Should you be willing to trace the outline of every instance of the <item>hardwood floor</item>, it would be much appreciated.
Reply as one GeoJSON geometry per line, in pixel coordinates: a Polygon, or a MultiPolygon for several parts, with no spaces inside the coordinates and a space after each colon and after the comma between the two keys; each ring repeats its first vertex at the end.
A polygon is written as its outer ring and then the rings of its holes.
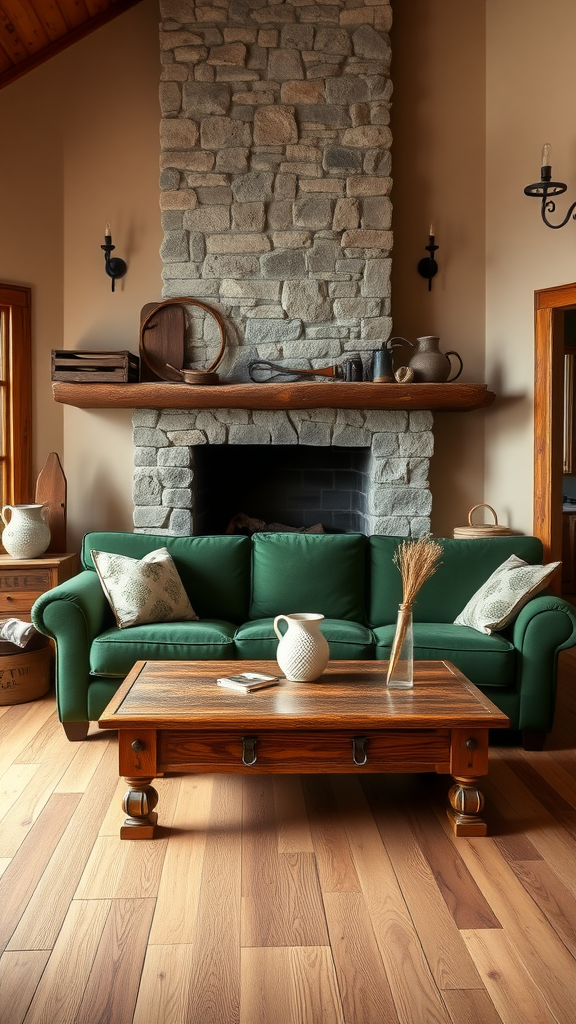
{"type": "Polygon", "coordinates": [[[56,718],[53,697],[0,710],[0,1024],[561,1024],[574,1024],[576,993],[576,654],[565,652],[561,661],[557,723],[542,753],[527,753],[515,746],[493,747],[489,777],[483,781],[491,838],[454,839],[445,816],[448,776],[184,776],[157,780],[163,830],[156,841],[122,842],[118,838],[124,782],[118,780],[116,738],[93,727],[84,743],[69,744],[56,718]]]}

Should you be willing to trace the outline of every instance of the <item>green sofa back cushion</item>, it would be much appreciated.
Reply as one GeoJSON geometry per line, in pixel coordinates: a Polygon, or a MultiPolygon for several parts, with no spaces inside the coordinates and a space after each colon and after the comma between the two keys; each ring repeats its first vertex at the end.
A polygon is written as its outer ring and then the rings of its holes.
{"type": "MultiPolygon", "coordinates": [[[[542,563],[543,552],[541,540],[530,536],[511,536],[486,539],[437,539],[443,548],[442,563],[434,574],[424,585],[419,593],[414,606],[414,621],[452,623],[473,595],[497,567],[512,554],[516,554],[530,564],[542,563]]],[[[392,561],[393,555],[403,538],[372,535],[369,539],[370,549],[370,587],[369,624],[374,627],[395,622],[399,604],[403,598],[400,573],[392,561]]]]}
{"type": "Polygon", "coordinates": [[[253,554],[252,597],[250,609],[250,620],[297,612],[318,612],[329,618],[351,620],[361,623],[366,622],[365,603],[366,539],[363,535],[345,534],[316,535],[312,534],[262,533],[252,537],[253,554]]]}
{"type": "Polygon", "coordinates": [[[177,537],[107,532],[87,534],[83,540],[82,561],[85,568],[94,568],[90,553],[91,549],[123,554],[138,559],[159,547],[166,547],[173,559],[192,606],[200,618],[221,619],[239,624],[247,619],[250,587],[250,539],[243,536],[209,536],[177,537]]]}

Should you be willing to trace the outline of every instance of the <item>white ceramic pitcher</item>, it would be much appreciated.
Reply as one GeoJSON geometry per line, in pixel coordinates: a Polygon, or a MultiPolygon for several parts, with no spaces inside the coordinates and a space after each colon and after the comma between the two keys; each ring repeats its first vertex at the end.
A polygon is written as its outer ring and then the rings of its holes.
{"type": "Polygon", "coordinates": [[[313,681],[319,678],[327,666],[329,659],[329,648],[327,642],[319,627],[324,615],[315,613],[295,613],[287,615],[277,615],[274,621],[274,629],[280,641],[277,650],[277,660],[281,670],[288,680],[300,682],[313,681]],[[288,625],[287,632],[283,635],[277,625],[283,619],[288,625]]]}
{"type": "Polygon", "coordinates": [[[0,514],[5,527],[2,533],[2,543],[6,551],[11,557],[23,559],[36,557],[44,553],[49,545],[51,536],[49,527],[45,521],[49,513],[48,507],[41,504],[33,504],[11,505],[7,504],[2,509],[0,514]],[[6,518],[9,511],[10,517],[6,518]]]}

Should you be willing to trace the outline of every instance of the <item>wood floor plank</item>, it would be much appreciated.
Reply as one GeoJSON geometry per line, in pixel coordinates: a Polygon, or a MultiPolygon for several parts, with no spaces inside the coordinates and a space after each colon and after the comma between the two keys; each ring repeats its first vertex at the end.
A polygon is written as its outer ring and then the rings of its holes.
{"type": "Polygon", "coordinates": [[[0,958],[0,1024],[22,1024],[50,954],[48,950],[4,952],[0,958]]]}
{"type": "Polygon", "coordinates": [[[84,741],[78,745],[79,749],[55,788],[55,792],[85,792],[110,742],[109,735],[102,733],[97,738],[84,741]]]}
{"type": "Polygon", "coordinates": [[[21,706],[26,707],[26,712],[18,722],[16,727],[12,728],[3,736],[0,748],[0,775],[19,757],[48,719],[55,714],[53,702],[40,700],[21,706]]]}
{"type": "Polygon", "coordinates": [[[9,814],[14,804],[22,794],[34,775],[41,768],[40,764],[24,764],[16,763],[8,767],[0,780],[0,824],[9,814]]]}
{"type": "Polygon", "coordinates": [[[302,776],[304,793],[311,825],[311,832],[322,892],[345,891],[360,891],[360,886],[350,852],[346,830],[338,819],[335,806],[333,793],[329,779],[318,775],[302,776]]]}
{"type": "MultiPolygon", "coordinates": [[[[292,947],[242,949],[242,998],[240,1024],[330,1024],[346,1024],[343,1014],[330,949],[326,947],[310,947],[292,947]]],[[[381,1018],[373,1024],[388,1024],[387,1020],[381,1018]]],[[[364,1024],[359,1020],[347,1024],[364,1024]]]]}
{"type": "Polygon", "coordinates": [[[571,807],[576,808],[576,778],[565,769],[562,764],[547,752],[541,752],[529,754],[525,751],[521,751],[524,760],[528,760],[536,770],[560,797],[564,799],[571,807]]]}
{"type": "Polygon", "coordinates": [[[484,987],[483,988],[478,990],[444,990],[443,995],[453,1024],[503,1024],[502,1020],[484,987]]]}
{"type": "Polygon", "coordinates": [[[113,900],[79,1010],[74,1024],[132,1024],[155,902],[151,899],[113,900]]]}
{"type": "Polygon", "coordinates": [[[432,977],[429,966],[404,899],[388,854],[384,848],[379,832],[358,779],[352,776],[343,776],[333,783],[339,812],[348,836],[349,845],[368,911],[370,920],[393,996],[397,1014],[401,1024],[449,1024],[449,1016],[432,977]]]}
{"type": "Polygon", "coordinates": [[[174,945],[148,945],[132,1024],[187,1024],[188,994],[194,959],[194,951],[191,945],[178,944],[174,945]]]}
{"type": "Polygon", "coordinates": [[[65,770],[74,753],[68,750],[58,750],[45,759],[34,773],[18,798],[13,802],[11,814],[4,818],[0,832],[0,856],[14,856],[23,842],[41,813],[54,790],[55,785],[65,770]]]}
{"type": "Polygon", "coordinates": [[[274,799],[277,823],[278,843],[278,853],[313,853],[314,851],[307,812],[302,788],[301,777],[296,775],[277,775],[273,777],[274,799]]]}
{"type": "Polygon", "coordinates": [[[186,1014],[186,1024],[238,1024],[240,1001],[240,934],[242,777],[235,775],[218,775],[214,782],[212,805],[204,860],[198,912],[198,922],[193,944],[193,961],[186,1014]]]}
{"type": "Polygon", "coordinates": [[[540,909],[572,955],[576,959],[576,899],[560,881],[548,864],[542,862],[514,862],[511,866],[526,890],[540,909]]]}
{"type": "Polygon", "coordinates": [[[8,867],[11,862],[11,858],[0,858],[0,877],[2,876],[8,867]]]}
{"type": "Polygon", "coordinates": [[[279,853],[274,785],[272,776],[257,776],[243,780],[243,825],[242,852],[243,860],[241,945],[246,946],[297,946],[328,945],[328,940],[324,911],[316,867],[316,860],[313,853],[279,853]]]}
{"type": "Polygon", "coordinates": [[[200,775],[181,779],[173,821],[173,833],[170,838],[162,869],[156,904],[156,909],[150,935],[150,944],[156,946],[191,943],[195,933],[203,864],[213,792],[214,777],[210,775],[200,775]]]}
{"type": "Polygon", "coordinates": [[[463,931],[463,936],[470,950],[491,999],[504,1024],[556,1024],[568,1024],[569,1017],[557,1018],[523,964],[518,959],[506,935],[500,930],[484,931],[463,931]]]}
{"type": "Polygon", "coordinates": [[[548,812],[553,815],[566,831],[575,839],[576,835],[576,813],[575,806],[567,801],[564,797],[551,786],[534,765],[523,757],[511,750],[507,752],[506,759],[502,757],[524,784],[548,812]]]}
{"type": "Polygon", "coordinates": [[[80,798],[73,794],[61,794],[52,797],[48,800],[44,810],[0,880],[0,951],[4,950],[22,917],[26,913],[47,864],[73,816],[80,798]]]}
{"type": "Polygon", "coordinates": [[[16,759],[17,763],[37,763],[45,758],[49,758],[55,750],[64,748],[69,745],[55,710],[43,723],[41,727],[35,734],[27,745],[20,753],[16,759]]]}
{"type": "Polygon", "coordinates": [[[372,929],[368,911],[362,893],[324,893],[324,899],[332,952],[336,970],[344,1013],[346,1021],[359,1022],[385,1021],[389,1024],[396,1024],[398,1017],[384,967],[372,929]]]}
{"type": "MultiPolygon", "coordinates": [[[[574,960],[550,924],[516,877],[510,865],[502,856],[494,843],[489,839],[454,839],[458,844],[461,854],[500,921],[507,941],[512,944],[517,959],[522,962],[538,989],[544,993],[551,1008],[560,1022],[569,1022],[573,1013],[575,967],[574,960]]],[[[490,933],[492,943],[498,930],[490,933]]],[[[447,820],[446,833],[452,835],[447,820]]],[[[437,814],[442,823],[441,807],[437,814]]]]}
{"type": "Polygon", "coordinates": [[[45,868],[10,943],[10,948],[49,948],[53,946],[95,841],[104,810],[107,806],[116,781],[116,762],[112,751],[108,750],[101,762],[97,777],[93,779],[85,794],[59,794],[52,799],[73,802],[76,808],[53,854],[45,868]]]}
{"type": "Polygon", "coordinates": [[[76,899],[96,899],[142,898],[156,897],[158,890],[168,840],[158,839],[136,841],[124,841],[117,837],[97,837],[75,894],[76,899]]]}
{"type": "Polygon", "coordinates": [[[95,957],[110,909],[110,901],[74,901],[71,905],[51,955],[38,985],[32,1002],[24,1020],[24,1024],[69,1024],[76,1020],[95,957]]]}
{"type": "MultiPolygon", "coordinates": [[[[369,790],[377,795],[370,804],[384,845],[389,856],[409,911],[421,942],[437,988],[474,989],[481,987],[480,979],[463,941],[459,929],[439,887],[436,879],[406,815],[386,793],[386,788],[377,784],[369,790]]],[[[482,903],[486,910],[481,916],[471,913],[471,917],[480,917],[481,927],[486,927],[486,916],[499,925],[482,896],[482,903]]],[[[456,864],[453,857],[446,857],[447,866],[456,864]]],[[[472,884],[471,899],[473,904],[476,886],[472,884]]],[[[460,885],[459,894],[461,899],[465,899],[465,893],[460,885]]],[[[469,875],[462,863],[461,875],[469,875]]]]}

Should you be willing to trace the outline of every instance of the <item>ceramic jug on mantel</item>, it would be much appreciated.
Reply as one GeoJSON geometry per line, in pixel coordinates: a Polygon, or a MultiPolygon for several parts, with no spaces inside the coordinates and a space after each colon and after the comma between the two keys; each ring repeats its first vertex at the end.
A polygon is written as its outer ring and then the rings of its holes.
{"type": "Polygon", "coordinates": [[[418,383],[449,382],[456,380],[461,374],[463,367],[461,358],[457,352],[453,351],[442,353],[439,349],[440,337],[430,336],[418,337],[415,344],[410,343],[415,351],[408,364],[414,371],[414,381],[418,383]],[[458,360],[459,366],[458,372],[451,376],[452,366],[449,356],[453,356],[458,360]]]}

